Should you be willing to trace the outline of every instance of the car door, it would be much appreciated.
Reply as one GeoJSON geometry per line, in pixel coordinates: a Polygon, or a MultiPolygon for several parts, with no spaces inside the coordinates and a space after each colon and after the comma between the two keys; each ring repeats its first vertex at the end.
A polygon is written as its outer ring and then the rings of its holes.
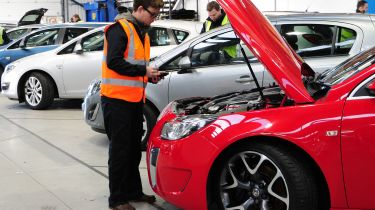
{"type": "Polygon", "coordinates": [[[345,185],[349,208],[352,209],[375,209],[375,205],[373,191],[375,188],[375,170],[373,162],[375,158],[375,93],[370,93],[366,87],[371,83],[375,83],[375,74],[373,76],[364,81],[351,93],[346,102],[343,112],[341,136],[342,142],[342,152],[343,168],[345,185]]]}
{"type": "MultiPolygon", "coordinates": [[[[169,90],[169,101],[182,98],[197,96],[204,96],[208,97],[233,91],[240,91],[256,87],[240,49],[240,42],[232,30],[208,38],[196,43],[191,46],[191,51],[188,55],[191,62],[191,67],[175,72],[170,75],[169,90]]],[[[244,49],[249,58],[256,76],[261,83],[263,79],[264,68],[260,63],[255,61],[249,48],[244,49]]],[[[182,61],[184,56],[180,56],[182,61]]],[[[175,65],[178,61],[174,61],[175,65]]],[[[244,47],[246,46],[241,44],[244,47]]]]}
{"type": "Polygon", "coordinates": [[[363,33],[361,29],[355,25],[344,23],[339,23],[323,21],[282,21],[277,23],[280,33],[294,50],[317,72],[322,72],[337,65],[351,56],[360,52],[363,38],[363,33]]]}
{"type": "Polygon", "coordinates": [[[103,55],[104,38],[103,31],[97,31],[81,39],[77,44],[74,51],[70,53],[66,53],[64,56],[64,60],[62,68],[63,72],[63,77],[64,85],[66,93],[66,97],[73,98],[83,98],[91,81],[100,76],[101,70],[101,63],[103,55]]]}

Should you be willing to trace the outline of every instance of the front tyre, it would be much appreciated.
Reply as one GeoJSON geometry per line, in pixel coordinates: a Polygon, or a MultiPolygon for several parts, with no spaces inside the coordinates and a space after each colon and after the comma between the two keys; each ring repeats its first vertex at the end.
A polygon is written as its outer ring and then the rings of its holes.
{"type": "Polygon", "coordinates": [[[317,185],[313,176],[313,172],[297,158],[285,149],[272,145],[257,143],[248,143],[234,148],[221,157],[210,179],[210,184],[213,190],[208,189],[209,209],[243,210],[318,210],[318,198],[317,185]]]}
{"type": "Polygon", "coordinates": [[[48,77],[41,73],[35,72],[34,72],[29,75],[24,84],[24,91],[25,103],[32,109],[36,110],[40,110],[48,108],[53,103],[54,97],[54,88],[52,83],[49,79],[48,77]]]}

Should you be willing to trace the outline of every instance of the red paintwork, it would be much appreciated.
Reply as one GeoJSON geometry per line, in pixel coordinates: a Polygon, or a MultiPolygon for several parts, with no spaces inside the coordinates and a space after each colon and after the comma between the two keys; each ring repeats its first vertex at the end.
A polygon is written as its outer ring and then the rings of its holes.
{"type": "Polygon", "coordinates": [[[182,139],[175,141],[161,140],[160,133],[165,122],[175,118],[175,114],[171,110],[171,104],[161,113],[161,117],[151,133],[147,153],[147,164],[150,171],[149,158],[151,148],[160,148],[157,162],[156,173],[157,184],[153,189],[156,193],[169,202],[186,210],[207,210],[207,180],[209,172],[215,160],[223,151],[234,143],[240,141],[250,141],[263,136],[262,140],[266,141],[271,138],[289,142],[295,145],[311,157],[321,171],[328,186],[331,205],[331,210],[366,209],[375,209],[375,201],[372,196],[375,188],[375,167],[372,167],[375,159],[375,98],[370,98],[359,100],[347,100],[352,90],[367,78],[375,73],[375,64],[360,72],[351,78],[331,88],[325,97],[315,101],[309,96],[300,79],[300,73],[302,61],[292,53],[280,37],[250,1],[226,0],[218,0],[226,11],[235,29],[258,57],[267,67],[288,95],[298,102],[296,105],[223,115],[206,127],[182,139]],[[337,131],[337,135],[327,135],[327,131],[337,131]]]}
{"type": "Polygon", "coordinates": [[[206,188],[208,173],[214,161],[223,150],[235,142],[246,139],[255,139],[259,136],[267,136],[290,142],[296,145],[308,154],[316,163],[323,174],[328,185],[332,209],[337,209],[375,209],[375,203],[372,192],[375,187],[375,170],[372,166],[375,159],[375,147],[372,141],[375,132],[375,117],[374,110],[367,107],[375,107],[374,99],[365,99],[361,101],[354,101],[346,100],[349,94],[361,81],[375,73],[375,64],[353,78],[333,87],[327,95],[313,104],[284,107],[224,115],[208,126],[185,138],[177,141],[160,140],[160,132],[165,122],[174,118],[175,116],[168,107],[163,114],[164,115],[155,127],[151,135],[148,151],[152,148],[160,148],[157,169],[157,185],[153,190],[163,198],[172,203],[187,210],[206,209],[206,188]],[[326,131],[341,131],[342,143],[340,139],[340,133],[336,136],[327,136],[326,131]],[[181,170],[189,173],[190,178],[181,177],[181,170]],[[168,187],[177,179],[174,187],[168,187]],[[358,105],[363,107],[358,109],[358,105]]]}
{"type": "Polygon", "coordinates": [[[273,77],[290,98],[294,99],[296,103],[302,103],[313,102],[313,100],[305,89],[301,80],[302,63],[305,63],[300,57],[293,52],[274,27],[254,5],[251,1],[225,0],[218,0],[218,1],[226,12],[230,20],[232,27],[257,58],[261,61],[273,76],[273,77]]]}

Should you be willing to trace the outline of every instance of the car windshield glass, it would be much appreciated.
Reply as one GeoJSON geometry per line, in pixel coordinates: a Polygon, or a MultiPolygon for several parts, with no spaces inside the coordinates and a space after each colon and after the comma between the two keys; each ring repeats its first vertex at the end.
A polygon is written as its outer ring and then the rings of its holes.
{"type": "Polygon", "coordinates": [[[332,69],[326,71],[321,74],[317,79],[326,84],[334,85],[342,82],[350,78],[356,74],[360,72],[369,66],[375,63],[375,48],[372,48],[357,55],[345,61],[332,69]]]}
{"type": "Polygon", "coordinates": [[[37,14],[31,14],[26,16],[21,20],[25,22],[30,21],[34,21],[41,15],[37,14]]]}
{"type": "Polygon", "coordinates": [[[14,40],[18,38],[27,32],[27,29],[21,29],[17,30],[11,31],[7,33],[9,39],[14,40]]]}

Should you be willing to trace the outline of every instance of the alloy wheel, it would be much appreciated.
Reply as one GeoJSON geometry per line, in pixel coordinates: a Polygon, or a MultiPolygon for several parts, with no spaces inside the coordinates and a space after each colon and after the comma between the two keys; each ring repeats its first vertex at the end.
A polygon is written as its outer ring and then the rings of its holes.
{"type": "Polygon", "coordinates": [[[25,99],[30,105],[35,106],[36,106],[41,102],[42,98],[42,86],[40,81],[35,77],[29,77],[25,85],[25,99]]]}
{"type": "Polygon", "coordinates": [[[230,210],[289,210],[289,198],[288,187],[283,174],[277,165],[265,155],[251,151],[246,151],[234,155],[227,163],[221,174],[220,181],[220,192],[221,200],[225,210],[230,210]]]}

